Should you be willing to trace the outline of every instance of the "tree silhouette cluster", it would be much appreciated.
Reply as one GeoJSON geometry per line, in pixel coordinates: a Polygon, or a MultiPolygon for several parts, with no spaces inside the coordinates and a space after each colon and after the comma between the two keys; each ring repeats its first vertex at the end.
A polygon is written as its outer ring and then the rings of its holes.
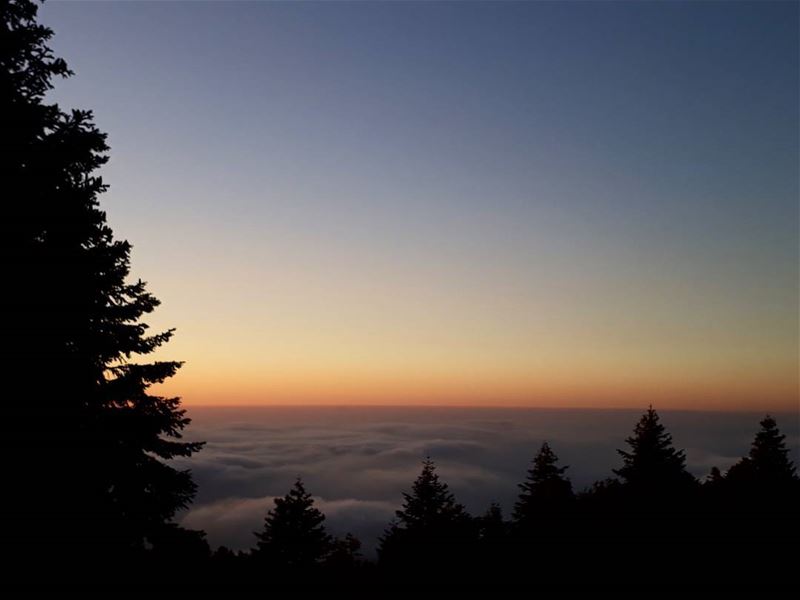
{"type": "Polygon", "coordinates": [[[324,518],[299,478],[286,497],[276,499],[252,550],[235,555],[224,547],[212,554],[209,565],[220,581],[254,585],[267,570],[275,581],[299,581],[393,588],[398,586],[529,585],[532,578],[540,589],[681,589],[688,586],[716,589],[723,585],[786,585],[793,582],[799,527],[800,482],[785,442],[772,416],[763,418],[749,453],[724,473],[715,467],[701,482],[686,470],[684,452],[676,448],[652,406],[642,415],[620,453],[622,464],[611,477],[576,493],[553,448],[545,441],[533,458],[509,519],[504,518],[500,506],[493,502],[483,515],[472,517],[441,478],[429,457],[380,540],[376,561],[367,561],[358,553],[359,543],[351,536],[335,541],[324,531],[324,518]]]}

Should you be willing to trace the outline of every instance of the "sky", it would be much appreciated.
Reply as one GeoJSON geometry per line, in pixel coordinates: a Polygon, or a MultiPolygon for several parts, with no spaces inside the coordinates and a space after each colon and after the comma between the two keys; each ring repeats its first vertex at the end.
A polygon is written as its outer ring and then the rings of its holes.
{"type": "Polygon", "coordinates": [[[633,407],[796,410],[798,405],[798,135],[798,4],[793,2],[590,2],[473,3],[51,2],[41,10],[41,20],[56,31],[51,46],[76,72],[51,94],[64,108],[92,109],[113,150],[102,175],[111,187],[101,200],[115,234],[133,243],[132,270],[163,303],[148,321],[155,330],[176,327],[176,337],[156,357],[187,361],[162,392],[182,396],[185,404],[406,404],[579,407],[633,407]]]}

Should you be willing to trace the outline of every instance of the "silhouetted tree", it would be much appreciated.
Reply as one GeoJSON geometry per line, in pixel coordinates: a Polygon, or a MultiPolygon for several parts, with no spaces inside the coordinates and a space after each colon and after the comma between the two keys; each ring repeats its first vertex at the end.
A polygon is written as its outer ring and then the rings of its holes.
{"type": "Polygon", "coordinates": [[[206,539],[206,532],[199,530],[190,530],[179,526],[173,523],[168,523],[151,534],[148,539],[152,547],[152,557],[155,562],[170,569],[179,564],[185,567],[199,567],[211,558],[211,551],[206,539]]]}
{"type": "Polygon", "coordinates": [[[705,556],[714,556],[720,565],[739,563],[742,567],[729,575],[731,582],[740,585],[746,584],[794,586],[797,542],[800,537],[800,482],[785,443],[785,436],[780,432],[774,419],[768,416],[763,419],[747,456],[742,458],[723,475],[715,468],[703,487],[706,514],[703,526],[712,533],[705,549],[705,556]]]}
{"type": "Polygon", "coordinates": [[[553,517],[549,512],[556,510],[562,510],[574,497],[570,480],[564,476],[567,466],[557,467],[558,459],[547,442],[544,442],[534,459],[531,467],[528,471],[526,480],[518,486],[521,492],[514,507],[513,520],[519,526],[524,526],[528,523],[532,523],[553,517]]]}
{"type": "MultiPolygon", "coordinates": [[[[236,584],[250,586],[259,580],[249,567],[253,567],[250,554],[242,551],[234,552],[226,546],[219,546],[212,555],[209,564],[209,570],[205,579],[207,583],[223,586],[227,589],[236,584]]],[[[259,577],[264,574],[258,573],[259,577]]]]}
{"type": "Polygon", "coordinates": [[[565,556],[566,550],[572,551],[572,517],[574,497],[571,482],[564,475],[568,467],[558,465],[558,458],[546,441],[534,457],[524,482],[518,485],[520,491],[512,516],[512,536],[515,546],[508,558],[515,566],[518,573],[526,572],[526,565],[536,565],[541,572],[539,576],[543,584],[549,576],[555,578],[557,571],[570,562],[565,556]]]}
{"type": "Polygon", "coordinates": [[[719,468],[714,465],[706,477],[702,482],[702,490],[704,498],[708,501],[717,502],[721,498],[725,491],[726,484],[725,477],[719,468]]]}
{"type": "Polygon", "coordinates": [[[634,434],[626,439],[631,451],[617,450],[623,458],[624,465],[613,472],[621,477],[626,485],[639,491],[673,489],[693,484],[696,480],[685,470],[685,454],[683,450],[676,450],[673,445],[671,436],[660,422],[658,414],[651,406],[642,416],[635,427],[634,434]]]}
{"type": "Polygon", "coordinates": [[[265,518],[263,530],[255,533],[257,540],[257,547],[252,555],[263,564],[276,569],[309,569],[321,564],[332,550],[332,541],[323,524],[325,517],[314,505],[314,500],[306,490],[299,477],[290,491],[282,498],[275,498],[274,505],[265,518]]]}
{"type": "Polygon", "coordinates": [[[423,461],[422,471],[414,482],[410,493],[403,493],[404,501],[401,509],[396,511],[396,519],[381,538],[378,549],[379,559],[383,565],[398,566],[408,569],[433,561],[444,571],[463,560],[478,536],[471,518],[462,505],[456,502],[446,483],[440,480],[432,460],[428,458],[423,461]]]}
{"type": "Polygon", "coordinates": [[[343,537],[338,537],[333,540],[328,554],[325,561],[327,567],[340,576],[350,573],[363,562],[363,556],[361,553],[361,541],[349,532],[343,537]]]}
{"type": "Polygon", "coordinates": [[[727,474],[727,479],[732,482],[740,482],[763,487],[780,486],[796,482],[798,478],[794,464],[789,458],[789,451],[785,443],[785,437],[778,428],[775,420],[768,415],[760,422],[761,429],[757,432],[748,455],[730,468],[727,474]]]}
{"type": "Polygon", "coordinates": [[[465,514],[463,506],[455,501],[454,497],[445,483],[441,482],[435,471],[435,465],[431,459],[427,458],[423,463],[423,470],[413,484],[411,493],[403,493],[404,501],[402,509],[395,512],[401,527],[412,530],[434,529],[443,524],[449,524],[463,518],[465,514]]]}
{"type": "Polygon", "coordinates": [[[504,578],[503,572],[509,567],[507,546],[509,541],[509,525],[504,518],[501,507],[498,503],[492,502],[484,514],[475,518],[478,537],[476,563],[481,572],[481,579],[485,582],[497,581],[498,578],[504,578]]]}
{"type": "Polygon", "coordinates": [[[696,509],[696,493],[699,487],[695,479],[685,468],[685,453],[673,447],[672,438],[660,421],[659,414],[650,406],[636,424],[633,435],[626,439],[630,451],[618,450],[623,459],[623,466],[614,471],[622,480],[620,484],[608,483],[594,489],[592,494],[581,503],[581,509],[589,515],[586,519],[587,529],[586,548],[599,558],[592,567],[597,578],[608,578],[617,560],[613,548],[624,547],[635,548],[626,561],[626,575],[629,585],[639,585],[658,577],[667,577],[663,569],[669,569],[669,579],[676,584],[689,575],[689,571],[674,568],[675,548],[683,548],[685,554],[698,545],[698,536],[703,536],[701,516],[696,509]]]}
{"type": "Polygon", "coordinates": [[[492,502],[486,512],[481,516],[476,519],[479,538],[482,542],[488,542],[493,543],[501,541],[505,538],[507,531],[507,524],[503,517],[501,506],[497,502],[492,502]]]}
{"type": "Polygon", "coordinates": [[[223,545],[217,548],[213,553],[211,557],[213,561],[224,567],[233,564],[237,559],[237,555],[231,549],[223,545]]]}
{"type": "Polygon", "coordinates": [[[706,480],[704,483],[704,485],[714,486],[719,484],[723,479],[723,475],[717,466],[712,467],[706,480]]]}
{"type": "Polygon", "coordinates": [[[6,386],[22,390],[5,398],[2,436],[5,485],[2,513],[7,537],[27,546],[24,554],[46,554],[62,563],[85,552],[114,561],[120,552],[142,552],[146,540],[189,503],[196,490],[189,472],[174,469],[163,460],[193,454],[202,444],[177,441],[188,422],[176,399],[149,394],[148,387],[172,376],[181,364],[173,361],[137,363],[137,357],[151,353],[171,338],[172,330],[149,335],[142,317],[160,304],[141,281],[128,282],[130,244],[115,239],[97,199],[108,188],[96,171],[108,160],[106,136],[94,126],[91,111],[66,111],[44,100],[54,78],[72,75],[64,61],[54,56],[47,45],[53,31],[37,23],[37,4],[28,0],[0,1],[0,116],[2,123],[0,174],[4,203],[2,230],[5,293],[0,295],[5,322],[2,355],[6,386]]]}

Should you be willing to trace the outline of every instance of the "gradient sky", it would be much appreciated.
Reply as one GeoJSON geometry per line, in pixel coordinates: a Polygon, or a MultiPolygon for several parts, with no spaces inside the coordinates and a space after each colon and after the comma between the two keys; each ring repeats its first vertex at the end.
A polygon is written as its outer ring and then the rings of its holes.
{"type": "Polygon", "coordinates": [[[100,128],[109,133],[112,160],[103,172],[111,188],[102,201],[116,234],[133,242],[132,269],[164,303],[149,321],[155,328],[177,327],[176,337],[158,356],[188,361],[165,391],[183,396],[186,404],[321,403],[594,406],[796,409],[798,400],[798,2],[479,3],[48,2],[40,17],[57,32],[51,46],[77,73],[52,96],[66,107],[92,108],[100,128]]]}

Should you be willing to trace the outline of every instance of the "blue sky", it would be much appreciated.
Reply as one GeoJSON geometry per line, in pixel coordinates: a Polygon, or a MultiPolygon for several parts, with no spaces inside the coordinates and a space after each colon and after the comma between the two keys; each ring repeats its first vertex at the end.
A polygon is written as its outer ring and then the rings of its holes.
{"type": "Polygon", "coordinates": [[[40,15],[56,32],[52,45],[77,73],[53,94],[62,105],[93,109],[100,128],[108,132],[113,158],[103,173],[112,187],[103,202],[116,233],[134,243],[133,267],[164,303],[153,325],[179,328],[168,354],[189,361],[176,385],[188,402],[283,403],[342,401],[576,405],[638,405],[651,398],[676,406],[796,406],[798,298],[798,4],[790,2],[557,2],[499,3],[47,2],[40,15]],[[588,389],[570,384],[578,372],[588,389]]]}

